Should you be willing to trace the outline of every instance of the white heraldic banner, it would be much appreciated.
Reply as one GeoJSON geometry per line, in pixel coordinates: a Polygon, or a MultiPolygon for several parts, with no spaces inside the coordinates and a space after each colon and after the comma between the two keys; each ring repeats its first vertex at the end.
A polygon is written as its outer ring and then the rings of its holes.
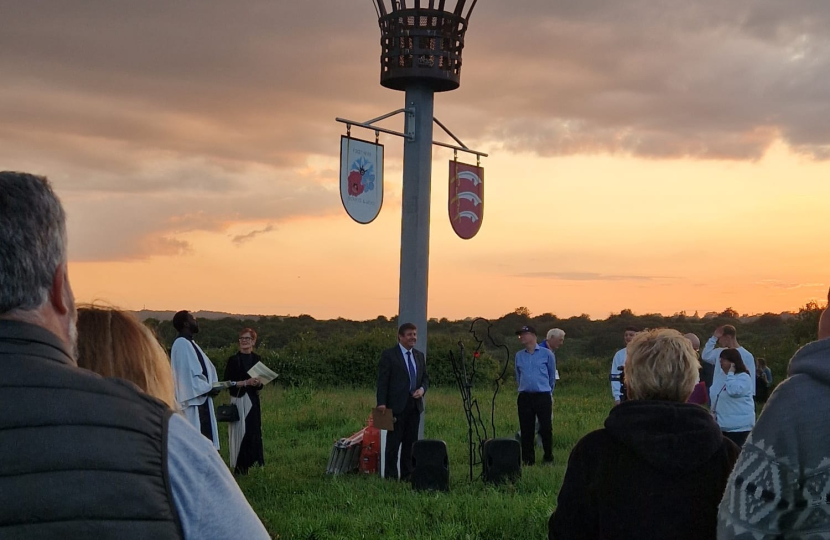
{"type": "Polygon", "coordinates": [[[341,136],[341,157],[340,186],[341,200],[346,211],[351,218],[359,223],[367,224],[373,221],[379,213],[383,202],[383,175],[384,149],[383,145],[348,137],[341,136]]]}

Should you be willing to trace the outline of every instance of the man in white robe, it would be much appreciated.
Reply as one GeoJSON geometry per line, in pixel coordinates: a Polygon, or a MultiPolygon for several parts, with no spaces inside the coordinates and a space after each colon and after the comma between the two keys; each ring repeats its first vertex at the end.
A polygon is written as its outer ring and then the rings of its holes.
{"type": "Polygon", "coordinates": [[[212,386],[218,379],[215,367],[210,360],[192,338],[199,332],[198,323],[193,315],[187,311],[181,311],[174,315],[173,324],[180,335],[174,341],[171,352],[171,363],[175,384],[176,399],[186,419],[207,438],[213,441],[214,447],[219,450],[218,432],[212,397],[218,394],[220,390],[214,390],[212,386]]]}

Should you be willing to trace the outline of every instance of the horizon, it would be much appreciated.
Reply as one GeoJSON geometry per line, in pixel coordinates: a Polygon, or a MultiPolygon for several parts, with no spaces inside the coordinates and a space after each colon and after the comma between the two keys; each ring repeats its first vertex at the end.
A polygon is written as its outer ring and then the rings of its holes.
{"type": "MultiPolygon", "coordinates": [[[[601,317],[629,308],[638,313],[713,312],[729,306],[741,313],[786,312],[826,298],[830,257],[826,203],[830,195],[830,51],[830,4],[796,0],[626,2],[478,2],[466,36],[460,89],[435,95],[435,115],[469,146],[485,152],[484,214],[477,237],[461,241],[452,231],[447,211],[449,150],[433,148],[429,318],[459,319],[470,312],[493,318],[524,305],[532,312],[601,317]]],[[[378,20],[368,2],[263,2],[189,6],[155,1],[124,5],[98,0],[67,2],[18,3],[5,11],[0,56],[5,83],[0,90],[0,168],[48,176],[67,211],[70,280],[79,302],[101,301],[129,310],[147,304],[194,311],[203,306],[231,313],[306,313],[320,320],[341,317],[357,320],[398,311],[402,154],[401,140],[385,135],[385,201],[377,220],[361,226],[346,216],[339,198],[339,141],[346,128],[334,118],[370,119],[400,107],[405,94],[380,87],[378,20]]],[[[382,121],[381,126],[400,131],[401,119],[382,121]]]]}
{"type": "MultiPolygon", "coordinates": [[[[295,318],[307,316],[319,321],[346,320],[356,322],[370,322],[382,317],[392,322],[397,318],[397,314],[389,316],[381,314],[365,319],[353,319],[345,317],[319,318],[306,313],[290,314],[240,313],[203,309],[189,310],[196,317],[211,319],[218,319],[219,314],[224,317],[244,319],[258,317],[295,318]]],[[[711,311],[704,313],[695,312],[690,314],[681,311],[670,314],[658,313],[638,313],[630,310],[633,317],[640,317],[659,316],[665,318],[685,316],[691,319],[697,318],[701,320],[715,318],[725,311],[732,308],[728,307],[718,311],[711,311]]],[[[615,316],[621,316],[622,312],[610,313],[604,317],[595,317],[585,314],[562,316],[549,312],[535,313],[530,312],[528,319],[551,316],[561,320],[565,320],[582,317],[587,315],[591,321],[603,321],[615,316]]],[[[798,314],[799,309],[792,311],[748,313],[738,313],[736,319],[758,318],[767,315],[781,316],[790,315],[794,316],[798,314]]],[[[178,310],[151,309],[144,307],[140,309],[127,310],[140,315],[146,313],[155,314],[167,314],[171,316],[178,310]]],[[[483,316],[468,316],[462,318],[452,319],[446,318],[451,322],[463,322],[472,320],[483,316]]],[[[498,316],[482,317],[486,319],[499,319],[514,313],[521,307],[498,316]]],[[[435,322],[445,319],[445,317],[430,317],[427,322],[435,322]]],[[[140,320],[145,320],[153,317],[144,317],[140,320]]]]}

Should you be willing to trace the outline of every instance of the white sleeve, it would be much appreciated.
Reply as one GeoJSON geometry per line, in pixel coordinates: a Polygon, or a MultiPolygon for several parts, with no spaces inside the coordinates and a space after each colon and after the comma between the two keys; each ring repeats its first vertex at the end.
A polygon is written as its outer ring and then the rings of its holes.
{"type": "Polygon", "coordinates": [[[205,396],[212,388],[211,384],[204,375],[196,353],[189,341],[183,338],[175,339],[171,352],[171,365],[174,378],[176,399],[182,408],[195,405],[200,405],[204,402],[205,396]]]}
{"type": "Polygon", "coordinates": [[[751,395],[752,382],[748,374],[744,373],[737,375],[733,373],[729,373],[726,378],[726,384],[725,386],[727,394],[732,397],[739,397],[747,395],[751,395]]]}
{"type": "Polygon", "coordinates": [[[701,354],[701,359],[706,362],[711,364],[716,365],[719,359],[720,353],[724,350],[721,348],[714,348],[717,342],[717,338],[712,335],[706,343],[703,350],[701,354]]]}
{"type": "Polygon", "coordinates": [[[621,397],[621,386],[620,377],[621,373],[619,367],[624,365],[627,353],[626,349],[620,349],[613,357],[610,375],[612,395],[615,401],[619,401],[621,397]]]}
{"type": "Polygon", "coordinates": [[[174,503],[178,512],[185,539],[202,540],[210,538],[236,538],[248,540],[269,539],[269,535],[243,494],[214,446],[183,418],[177,414],[172,414],[168,426],[168,446],[167,459],[170,483],[174,503]]]}

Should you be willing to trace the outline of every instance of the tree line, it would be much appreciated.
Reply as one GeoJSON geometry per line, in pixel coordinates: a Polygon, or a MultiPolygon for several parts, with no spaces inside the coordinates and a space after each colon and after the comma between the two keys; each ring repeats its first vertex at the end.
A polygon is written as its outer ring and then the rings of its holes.
{"type": "MultiPolygon", "coordinates": [[[[480,383],[490,380],[508,364],[507,375],[512,378],[512,356],[520,346],[513,332],[527,323],[537,328],[540,341],[549,328],[560,328],[566,332],[565,344],[557,353],[557,360],[564,367],[585,363],[593,366],[599,379],[605,376],[604,370],[616,350],[623,346],[622,335],[626,327],[633,326],[641,329],[666,327],[697,334],[703,343],[719,325],[730,324],[737,328],[739,342],[756,356],[766,359],[777,381],[785,377],[788,361],[799,347],[817,338],[818,319],[823,308],[812,301],[794,313],[741,316],[731,308],[703,317],[682,313],[671,316],[656,314],[638,315],[627,309],[601,320],[595,320],[586,315],[562,318],[550,313],[534,316],[524,306],[489,322],[491,333],[498,345],[506,344],[509,354],[489,343],[479,361],[480,383]]],[[[216,320],[200,319],[201,331],[196,340],[205,348],[221,373],[227,358],[235,353],[239,329],[253,327],[258,334],[257,352],[280,373],[285,384],[354,385],[374,385],[376,363],[381,351],[395,343],[396,319],[380,316],[373,320],[355,321],[346,319],[318,320],[306,314],[294,317],[263,316],[249,319],[225,318],[216,320]]],[[[459,357],[458,341],[462,341],[470,352],[478,345],[470,331],[472,320],[433,319],[428,324],[428,363],[433,384],[454,385],[450,354],[459,357]]],[[[145,321],[169,350],[177,333],[170,322],[151,318],[145,321]]],[[[477,328],[486,323],[479,320],[477,328]]]]}

